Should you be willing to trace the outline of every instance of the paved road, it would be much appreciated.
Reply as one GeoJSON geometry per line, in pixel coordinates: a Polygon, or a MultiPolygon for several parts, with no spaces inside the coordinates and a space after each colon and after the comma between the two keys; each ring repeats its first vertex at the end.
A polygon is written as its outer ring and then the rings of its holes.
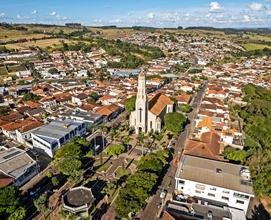
{"type": "MultiPolygon", "coordinates": [[[[175,175],[177,168],[177,167],[173,165],[173,162],[171,162],[169,167],[159,187],[158,186],[159,190],[157,190],[156,194],[151,197],[150,200],[142,213],[139,214],[139,218],[142,220],[147,220],[151,219],[154,220],[159,218],[159,214],[161,210],[160,208],[162,203],[162,199],[160,198],[160,194],[162,190],[167,190],[167,198],[169,199],[173,193],[174,192],[175,182],[175,175]]],[[[194,121],[197,116],[200,105],[206,89],[207,87],[207,81],[202,87],[194,98],[193,101],[192,105],[193,107],[193,111],[188,115],[188,119],[189,119],[191,123],[190,124],[186,126],[185,130],[179,135],[177,142],[173,149],[174,149],[174,158],[179,157],[181,156],[185,143],[186,140],[189,136],[193,130],[194,126],[194,121]]],[[[164,205],[165,203],[167,201],[164,201],[164,205]]]]}

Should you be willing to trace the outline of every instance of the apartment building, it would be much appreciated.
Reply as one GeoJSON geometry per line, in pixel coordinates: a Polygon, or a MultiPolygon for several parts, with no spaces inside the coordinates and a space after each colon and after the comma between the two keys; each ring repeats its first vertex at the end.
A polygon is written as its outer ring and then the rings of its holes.
{"type": "Polygon", "coordinates": [[[177,194],[183,195],[189,197],[201,198],[222,203],[234,208],[241,210],[246,214],[250,200],[254,196],[248,167],[232,164],[225,162],[185,155],[182,158],[175,177],[176,183],[175,189],[177,194]]]}

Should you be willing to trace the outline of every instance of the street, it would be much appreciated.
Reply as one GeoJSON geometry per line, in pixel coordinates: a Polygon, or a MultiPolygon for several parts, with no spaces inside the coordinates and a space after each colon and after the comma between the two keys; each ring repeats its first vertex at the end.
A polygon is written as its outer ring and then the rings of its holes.
{"type": "MultiPolygon", "coordinates": [[[[166,200],[170,199],[174,191],[175,183],[175,175],[177,168],[173,163],[173,161],[171,161],[170,165],[162,181],[160,186],[158,188],[162,190],[158,190],[157,189],[156,193],[150,198],[145,208],[142,213],[140,213],[138,217],[142,220],[157,219],[159,218],[161,213],[162,207],[166,202],[166,200]],[[166,197],[163,202],[161,198],[160,199],[160,194],[163,189],[167,191],[166,197]]],[[[205,82],[201,89],[198,92],[194,99],[192,104],[193,110],[188,116],[190,123],[186,126],[184,130],[179,136],[177,142],[173,148],[174,153],[173,158],[180,158],[184,147],[186,139],[187,139],[193,130],[194,126],[194,121],[197,116],[199,108],[207,86],[207,82],[205,82]]]]}

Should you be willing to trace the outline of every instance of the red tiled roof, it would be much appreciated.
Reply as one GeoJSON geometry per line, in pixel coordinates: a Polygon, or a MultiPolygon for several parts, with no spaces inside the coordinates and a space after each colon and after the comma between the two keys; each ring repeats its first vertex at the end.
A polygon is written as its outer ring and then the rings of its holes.
{"type": "Polygon", "coordinates": [[[221,148],[220,143],[220,136],[217,134],[213,132],[205,132],[207,133],[203,133],[201,137],[201,141],[189,140],[187,142],[185,147],[184,154],[206,158],[215,160],[219,160],[224,161],[224,160],[223,156],[220,156],[221,151],[220,153],[221,148]]]}
{"type": "Polygon", "coordinates": [[[102,116],[109,116],[113,113],[117,111],[118,111],[119,107],[117,105],[113,104],[110,105],[101,107],[102,108],[97,109],[97,112],[96,113],[102,116]]]}
{"type": "Polygon", "coordinates": [[[163,94],[159,93],[161,94],[158,94],[151,98],[152,99],[148,102],[151,102],[155,100],[155,102],[153,106],[152,106],[150,110],[154,115],[159,116],[163,110],[167,105],[170,105],[174,103],[169,99],[171,98],[169,98],[163,94]]]}

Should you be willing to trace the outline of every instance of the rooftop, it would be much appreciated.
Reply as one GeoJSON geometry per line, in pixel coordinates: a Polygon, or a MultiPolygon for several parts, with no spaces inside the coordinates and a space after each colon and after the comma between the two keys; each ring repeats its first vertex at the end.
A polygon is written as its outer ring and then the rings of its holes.
{"type": "Polygon", "coordinates": [[[16,178],[22,174],[28,167],[32,166],[35,162],[26,152],[18,148],[14,147],[0,151],[0,168],[1,172],[14,178],[16,178]]]}
{"type": "Polygon", "coordinates": [[[36,130],[32,132],[33,134],[39,136],[40,138],[47,139],[45,140],[49,142],[53,142],[56,140],[54,139],[59,139],[66,135],[68,133],[75,129],[78,126],[84,123],[82,122],[81,122],[69,119],[66,119],[62,121],[58,120],[53,121],[48,124],[43,126],[36,130]]]}
{"type": "Polygon", "coordinates": [[[69,190],[65,195],[63,199],[64,199],[64,201],[65,205],[70,207],[75,208],[89,204],[93,202],[94,200],[93,193],[92,195],[91,189],[84,187],[77,187],[69,190]]]}
{"type": "Polygon", "coordinates": [[[253,191],[251,183],[250,178],[246,178],[246,176],[242,175],[241,171],[248,171],[248,167],[233,164],[225,162],[218,161],[186,155],[181,158],[180,165],[176,173],[176,178],[180,178],[186,180],[202,183],[215,186],[237,191],[253,195],[253,191]]]}

